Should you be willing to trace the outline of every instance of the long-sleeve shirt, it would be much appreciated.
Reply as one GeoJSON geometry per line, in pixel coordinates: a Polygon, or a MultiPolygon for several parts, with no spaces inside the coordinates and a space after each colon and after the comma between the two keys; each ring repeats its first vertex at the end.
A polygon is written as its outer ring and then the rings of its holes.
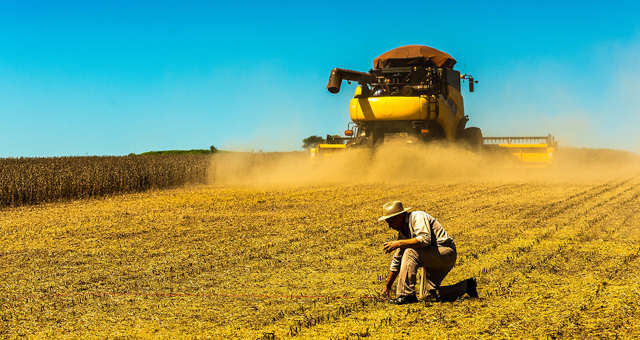
{"type": "MultiPolygon", "coordinates": [[[[405,218],[408,223],[410,235],[407,235],[402,232],[398,232],[398,239],[408,239],[415,238],[426,247],[427,246],[436,246],[453,244],[453,238],[449,236],[440,223],[435,218],[423,211],[415,211],[407,214],[405,218]]],[[[399,271],[403,254],[404,254],[405,249],[397,249],[394,254],[390,267],[390,271],[395,272],[399,271]]]]}

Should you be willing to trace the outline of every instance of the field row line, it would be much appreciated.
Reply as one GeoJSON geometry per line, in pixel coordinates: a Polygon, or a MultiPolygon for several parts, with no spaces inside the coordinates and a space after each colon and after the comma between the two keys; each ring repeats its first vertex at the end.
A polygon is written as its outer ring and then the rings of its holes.
{"type": "MultiPolygon", "coordinates": [[[[494,261],[486,267],[479,270],[475,275],[480,277],[496,268],[500,268],[504,263],[520,256],[524,253],[529,252],[536,245],[556,234],[560,228],[558,226],[542,227],[538,227],[546,224],[551,220],[581,203],[585,203],[590,199],[597,197],[605,193],[612,193],[615,189],[619,188],[628,181],[624,181],[611,187],[586,195],[580,195],[582,198],[578,201],[571,201],[570,203],[560,207],[554,202],[549,206],[558,208],[550,210],[550,214],[540,218],[528,225],[528,228],[519,236],[525,236],[514,240],[501,246],[493,246],[489,248],[494,252],[505,253],[513,253],[514,255],[506,255],[502,261],[496,262],[494,261]],[[519,240],[523,240],[532,239],[526,245],[517,245],[519,240]],[[511,248],[511,252],[507,251],[511,248]]],[[[596,208],[616,197],[615,196],[595,203],[593,207],[587,208],[587,212],[596,208]]],[[[585,214],[581,212],[577,212],[572,216],[577,217],[585,214]]]]}
{"type": "MultiPolygon", "coordinates": [[[[566,199],[556,201],[546,205],[543,209],[549,211],[551,216],[546,215],[544,219],[539,219],[534,222],[532,226],[540,225],[540,222],[556,217],[561,213],[570,209],[576,206],[580,203],[586,202],[590,199],[598,196],[604,193],[611,192],[629,182],[632,179],[628,179],[615,183],[609,183],[585,190],[579,193],[573,195],[566,199]]],[[[557,227],[549,228],[540,238],[533,242],[536,244],[540,243],[544,239],[548,238],[559,229],[557,227]]],[[[515,251],[521,253],[530,251],[534,244],[529,245],[531,246],[521,247],[516,247],[515,251]]],[[[492,270],[489,268],[484,268],[478,272],[476,276],[481,277],[492,270]]],[[[511,262],[509,255],[499,264],[503,264],[506,262],[511,262]]],[[[497,247],[494,245],[489,248],[496,250],[504,247],[497,247]]],[[[501,265],[489,266],[494,269],[502,267],[501,265]]],[[[515,246],[511,241],[508,245],[515,246]]]]}
{"type": "MultiPolygon", "coordinates": [[[[626,180],[612,185],[604,185],[609,187],[604,190],[602,185],[595,188],[591,188],[580,193],[573,195],[569,198],[552,203],[546,206],[552,211],[552,216],[539,221],[546,221],[558,216],[561,212],[566,211],[578,205],[572,200],[579,199],[579,202],[584,202],[605,193],[614,191],[630,181],[626,180]],[[570,201],[570,204],[560,206],[558,203],[570,201]],[[558,209],[550,209],[556,207],[558,209]]],[[[507,256],[505,261],[501,261],[499,265],[492,267],[494,270],[500,268],[502,272],[510,268],[521,266],[523,257],[523,253],[531,253],[534,249],[545,249],[546,244],[550,242],[550,237],[561,229],[557,226],[548,228],[539,241],[534,241],[530,246],[518,248],[518,256],[514,257],[507,256]]],[[[611,202],[621,202],[622,204],[614,206],[613,210],[622,209],[627,203],[632,202],[637,198],[640,193],[633,193],[629,199],[622,195],[630,192],[634,187],[626,188],[621,192],[598,202],[597,202],[586,211],[591,211],[611,202]]],[[[570,241],[563,241],[556,247],[544,252],[538,261],[525,268],[524,274],[532,271],[548,262],[560,254],[570,246],[570,241]]],[[[510,287],[522,278],[522,272],[518,271],[514,277],[499,287],[497,291],[503,293],[497,295],[499,296],[510,293],[510,287]]],[[[584,233],[586,229],[581,227],[577,235],[584,233]]],[[[589,219],[589,222],[595,222],[599,218],[589,219]]],[[[492,330],[487,329],[487,334],[491,334],[492,330]]],[[[585,214],[580,215],[578,213],[573,216],[585,216],[585,214]]],[[[496,295],[489,292],[488,297],[496,295]]],[[[607,215],[609,215],[614,211],[609,211],[607,215]]],[[[496,323],[500,323],[499,319],[496,323]]]]}
{"type": "Polygon", "coordinates": [[[149,298],[157,297],[162,298],[199,297],[219,297],[237,299],[275,299],[294,300],[321,299],[330,302],[336,300],[359,299],[379,299],[379,297],[374,295],[351,296],[345,295],[309,295],[265,294],[239,294],[217,293],[195,293],[173,292],[169,293],[159,292],[114,291],[87,291],[83,292],[58,293],[42,294],[26,294],[0,297],[0,301],[5,299],[5,302],[13,302],[32,299],[42,300],[60,298],[87,296],[133,296],[149,298]]]}
{"type": "MultiPolygon", "coordinates": [[[[576,243],[571,239],[584,235],[588,228],[599,222],[604,221],[606,217],[611,216],[614,212],[624,208],[630,202],[634,202],[640,193],[636,192],[629,199],[621,196],[632,191],[633,187],[629,187],[619,194],[608,198],[597,203],[579,216],[587,216],[587,213],[603,206],[608,203],[615,202],[621,204],[613,204],[610,210],[593,218],[588,219],[583,226],[571,234],[574,236],[564,240],[554,247],[547,248],[547,243],[555,243],[549,240],[549,237],[543,237],[540,242],[534,242],[527,252],[531,252],[534,245],[538,251],[536,254],[538,258],[537,262],[530,263],[521,256],[518,256],[498,267],[504,272],[508,272],[511,268],[512,277],[505,282],[504,285],[499,283],[494,292],[488,291],[486,297],[497,296],[504,296],[511,293],[511,288],[520,280],[529,273],[540,268],[561,254],[566,254],[571,246],[576,243]],[[524,267],[520,270],[514,270],[518,267],[524,267]]],[[[490,334],[494,330],[487,328],[485,333],[490,334]]],[[[495,322],[499,323],[503,319],[499,319],[495,322]]],[[[561,228],[554,228],[557,231],[561,228]]]]}
{"type": "MultiPolygon", "coordinates": [[[[447,217],[448,220],[453,221],[457,218],[470,215],[469,214],[477,215],[481,212],[498,205],[510,201],[509,197],[497,201],[493,204],[485,204],[478,207],[470,208],[470,212],[463,209],[459,206],[456,206],[451,209],[457,213],[447,217]]],[[[464,228],[456,232],[456,236],[465,235],[471,231],[469,230],[475,229],[478,225],[469,225],[464,228]]],[[[536,188],[526,187],[526,191],[518,193],[521,195],[525,195],[536,190],[536,188]]]]}
{"type": "MultiPolygon", "coordinates": [[[[625,211],[629,212],[624,221],[627,221],[638,215],[638,209],[626,209],[629,203],[637,203],[640,196],[640,192],[635,192],[630,198],[621,200],[620,204],[614,204],[612,210],[607,214],[598,215],[588,220],[580,231],[580,235],[584,234],[588,228],[592,230],[594,225],[598,225],[605,224],[607,217],[612,216],[614,212],[621,211],[625,211]]],[[[640,257],[640,246],[618,261],[611,262],[605,267],[592,265],[593,268],[598,268],[597,272],[604,273],[607,280],[614,280],[626,271],[632,263],[635,263],[640,257]]],[[[592,304],[597,299],[601,296],[608,294],[609,287],[605,281],[601,281],[593,292],[588,296],[578,309],[573,311],[570,315],[564,317],[562,325],[565,327],[569,324],[569,320],[576,322],[584,317],[584,311],[588,309],[592,304]]],[[[625,224],[620,224],[618,232],[624,232],[625,229],[630,230],[638,227],[625,224]]],[[[583,242],[586,240],[582,239],[579,241],[583,242]]]]}
{"type": "MultiPolygon", "coordinates": [[[[531,216],[532,212],[537,211],[538,219],[524,224],[524,233],[528,233],[535,230],[545,222],[559,216],[564,212],[568,211],[573,208],[588,201],[593,198],[606,193],[614,191],[630,181],[630,178],[619,182],[608,183],[587,189],[572,195],[567,198],[551,202],[540,208],[533,207],[528,210],[524,211],[519,215],[522,219],[531,216]]],[[[494,244],[489,244],[484,247],[476,251],[470,256],[461,255],[458,259],[458,263],[466,263],[467,258],[477,259],[481,255],[497,251],[500,246],[496,247],[494,244]]],[[[501,246],[508,247],[512,244],[514,239],[522,234],[514,235],[508,239],[503,239],[501,246]]],[[[542,235],[544,237],[550,237],[549,231],[545,231],[542,235]]]]}
{"type": "MultiPolygon", "coordinates": [[[[305,316],[305,319],[312,320],[311,322],[300,322],[300,320],[295,321],[289,325],[290,330],[289,335],[293,335],[297,334],[304,329],[307,328],[313,327],[321,323],[336,319],[325,318],[320,315],[312,316],[305,316]]],[[[412,192],[404,199],[410,199],[414,197],[418,197],[422,194],[418,193],[412,192]]],[[[348,311],[345,313],[341,313],[340,317],[345,317],[349,316],[352,312],[348,311]]],[[[483,192],[492,191],[490,190],[477,190],[476,193],[483,192]]],[[[285,318],[287,315],[282,315],[279,319],[285,318]]],[[[587,192],[590,190],[586,190],[587,192]]],[[[360,309],[357,310],[360,311],[360,309]]]]}
{"type": "MultiPolygon", "coordinates": [[[[341,317],[347,316],[356,311],[361,311],[364,307],[372,305],[369,303],[365,303],[358,302],[342,304],[333,311],[322,312],[317,315],[306,315],[304,321],[297,320],[289,325],[290,330],[290,334],[296,334],[308,326],[315,325],[331,320],[336,320],[341,317]]],[[[363,206],[369,203],[377,202],[381,204],[391,199],[396,198],[403,192],[405,192],[402,198],[405,202],[413,201],[422,195],[422,193],[416,192],[410,192],[406,194],[406,187],[395,187],[393,193],[387,192],[385,196],[358,202],[357,206],[363,206]]],[[[365,295],[358,297],[349,297],[352,298],[358,298],[360,302],[366,300],[375,301],[374,304],[381,301],[379,295],[371,294],[373,295],[365,295]]],[[[342,225],[356,224],[362,220],[362,217],[352,217],[347,219],[341,218],[342,225]]],[[[273,322],[281,320],[300,313],[296,311],[290,311],[273,318],[273,322]]],[[[351,239],[351,242],[360,242],[368,237],[359,233],[351,239]]],[[[367,222],[365,226],[368,227],[378,223],[372,218],[371,222],[367,222]]],[[[340,210],[350,206],[355,206],[354,204],[344,206],[340,206],[340,210]]],[[[262,326],[266,327],[273,323],[268,323],[262,326]]],[[[317,300],[323,299],[325,297],[319,297],[317,300]]]]}
{"type": "MultiPolygon", "coordinates": [[[[631,178],[620,181],[613,181],[596,186],[571,195],[571,196],[545,204],[542,208],[533,206],[526,210],[522,211],[519,215],[521,217],[535,216],[550,210],[553,216],[558,213],[569,209],[575,206],[579,203],[584,202],[591,198],[608,191],[614,190],[630,181],[631,178]],[[576,201],[557,208],[560,204],[575,201],[576,201]]],[[[458,236],[466,234],[471,226],[457,233],[458,236]]],[[[493,249],[492,247],[488,247],[487,250],[493,249]]],[[[457,208],[455,209],[459,211],[461,209],[457,208]]],[[[463,216],[463,213],[458,214],[463,216]]],[[[503,202],[508,200],[507,198],[503,202]]]]}

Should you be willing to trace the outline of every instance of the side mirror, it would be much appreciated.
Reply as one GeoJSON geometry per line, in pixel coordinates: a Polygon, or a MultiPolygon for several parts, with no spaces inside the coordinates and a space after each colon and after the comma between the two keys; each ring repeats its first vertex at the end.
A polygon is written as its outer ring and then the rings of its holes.
{"type": "Polygon", "coordinates": [[[476,80],[474,80],[473,76],[472,76],[468,74],[465,74],[460,76],[461,80],[468,80],[469,84],[469,90],[470,92],[474,92],[474,88],[476,83],[478,83],[478,81],[476,80]]]}

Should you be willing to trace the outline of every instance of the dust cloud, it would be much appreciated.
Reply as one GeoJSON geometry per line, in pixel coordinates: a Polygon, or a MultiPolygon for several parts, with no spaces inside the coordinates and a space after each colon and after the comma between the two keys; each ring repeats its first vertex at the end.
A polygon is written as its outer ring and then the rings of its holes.
{"type": "Polygon", "coordinates": [[[209,169],[209,180],[210,184],[265,185],[310,185],[338,183],[375,183],[379,182],[402,183],[423,181],[444,182],[478,181],[562,181],[591,180],[640,173],[640,157],[633,153],[615,150],[598,149],[560,148],[555,151],[553,165],[541,168],[523,165],[512,156],[503,152],[473,151],[459,146],[443,144],[417,145],[386,144],[374,150],[366,149],[356,149],[342,150],[311,159],[308,152],[268,153],[225,153],[213,155],[209,169]]]}

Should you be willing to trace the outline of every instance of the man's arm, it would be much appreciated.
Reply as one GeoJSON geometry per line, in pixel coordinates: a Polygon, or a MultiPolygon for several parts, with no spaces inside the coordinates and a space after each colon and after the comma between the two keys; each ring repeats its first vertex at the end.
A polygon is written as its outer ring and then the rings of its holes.
{"type": "Polygon", "coordinates": [[[385,243],[383,247],[386,253],[388,253],[396,249],[404,249],[408,248],[419,249],[425,246],[425,244],[416,238],[412,238],[410,239],[398,240],[385,243]]]}
{"type": "Polygon", "coordinates": [[[385,286],[382,294],[384,295],[382,296],[388,297],[393,284],[393,283],[397,277],[399,272],[397,271],[390,271],[388,276],[386,280],[385,286]]]}

